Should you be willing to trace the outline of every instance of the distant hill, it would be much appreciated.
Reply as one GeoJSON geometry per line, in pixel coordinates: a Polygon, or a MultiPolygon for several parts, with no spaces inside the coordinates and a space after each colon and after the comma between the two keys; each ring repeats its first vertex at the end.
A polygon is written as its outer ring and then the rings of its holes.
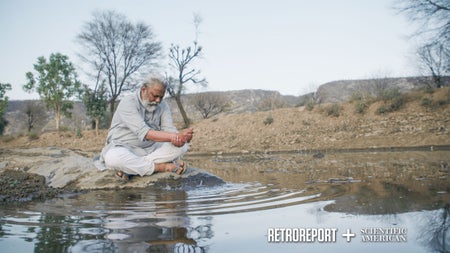
{"type": "MultiPolygon", "coordinates": [[[[354,80],[347,80],[335,81],[323,84],[319,87],[315,95],[315,99],[317,103],[332,103],[348,101],[352,94],[359,91],[367,92],[373,95],[375,93],[380,89],[395,87],[399,88],[400,92],[406,92],[414,89],[423,88],[429,85],[434,88],[434,85],[430,77],[406,77],[404,78],[382,78],[376,79],[354,80]]],[[[445,86],[450,86],[450,77],[444,77],[443,80],[445,86]]]]}
{"type": "MultiPolygon", "coordinates": [[[[410,77],[406,78],[390,78],[378,79],[334,81],[321,85],[316,92],[303,95],[302,96],[282,95],[277,91],[271,91],[255,89],[251,89],[217,92],[206,92],[200,94],[212,94],[221,96],[224,100],[228,102],[228,105],[223,113],[234,114],[269,110],[284,107],[293,107],[305,104],[308,100],[313,100],[317,103],[334,103],[348,100],[353,93],[360,91],[374,93],[376,89],[384,86],[391,87],[398,87],[402,92],[423,87],[430,83],[430,78],[422,77],[410,77]]],[[[51,130],[55,130],[54,114],[51,109],[47,109],[41,101],[37,100],[13,100],[9,102],[6,114],[6,119],[9,123],[5,129],[4,135],[12,135],[16,136],[28,132],[28,117],[26,111],[32,109],[35,115],[34,122],[33,131],[39,132],[51,130]]],[[[61,124],[63,128],[72,130],[77,129],[91,129],[91,121],[86,115],[86,110],[84,106],[81,102],[75,102],[71,118],[63,117],[61,124]]],[[[199,111],[195,108],[194,104],[197,94],[187,94],[182,97],[183,104],[188,115],[191,120],[201,120],[202,116],[199,111]]],[[[183,122],[175,101],[171,98],[166,98],[171,108],[175,122],[183,122]]],[[[450,76],[444,79],[446,85],[450,85],[450,76]]]]}

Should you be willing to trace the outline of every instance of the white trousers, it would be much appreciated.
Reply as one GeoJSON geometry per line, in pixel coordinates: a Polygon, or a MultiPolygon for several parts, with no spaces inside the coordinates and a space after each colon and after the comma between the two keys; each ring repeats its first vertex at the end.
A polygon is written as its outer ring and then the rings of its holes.
{"type": "Polygon", "coordinates": [[[133,153],[125,147],[111,147],[104,156],[105,164],[108,168],[119,170],[131,175],[139,175],[141,176],[153,174],[155,169],[155,163],[163,163],[172,162],[182,157],[187,152],[188,148],[187,144],[181,147],[177,147],[167,142],[154,144],[159,146],[151,153],[145,156],[139,156],[133,153]]]}

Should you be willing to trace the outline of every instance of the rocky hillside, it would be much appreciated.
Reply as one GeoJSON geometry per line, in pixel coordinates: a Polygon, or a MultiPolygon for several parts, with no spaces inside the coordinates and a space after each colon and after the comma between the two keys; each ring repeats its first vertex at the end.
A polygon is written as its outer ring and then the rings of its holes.
{"type": "MultiPolygon", "coordinates": [[[[315,95],[315,101],[318,103],[332,103],[348,101],[352,94],[359,92],[375,95],[380,91],[390,88],[397,88],[403,93],[412,90],[423,88],[428,86],[435,87],[430,77],[407,77],[403,78],[384,78],[360,80],[347,80],[335,81],[323,84],[318,89],[315,95]]],[[[444,86],[450,86],[450,77],[444,77],[443,80],[444,86]]]]}

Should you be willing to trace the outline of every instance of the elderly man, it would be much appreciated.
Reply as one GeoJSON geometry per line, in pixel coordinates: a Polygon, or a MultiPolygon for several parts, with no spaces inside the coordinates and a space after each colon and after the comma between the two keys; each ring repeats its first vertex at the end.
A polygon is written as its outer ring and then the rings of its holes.
{"type": "Polygon", "coordinates": [[[187,153],[188,145],[193,136],[193,129],[187,129],[179,131],[174,127],[169,106],[163,99],[166,89],[165,83],[159,79],[154,77],[149,77],[136,93],[124,97],[120,102],[114,114],[104,147],[101,154],[106,167],[117,170],[117,176],[124,180],[128,180],[130,175],[150,175],[156,172],[173,172],[181,175],[186,169],[187,165],[184,161],[180,160],[183,154],[187,153]]]}

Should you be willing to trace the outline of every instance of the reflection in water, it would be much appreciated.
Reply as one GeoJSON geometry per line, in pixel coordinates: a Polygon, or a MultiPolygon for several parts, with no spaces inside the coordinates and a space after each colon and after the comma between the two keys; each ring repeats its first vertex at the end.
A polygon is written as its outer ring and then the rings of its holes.
{"type": "Polygon", "coordinates": [[[325,154],[323,158],[316,158],[314,154],[308,155],[290,154],[273,156],[269,155],[261,155],[234,157],[221,157],[209,159],[194,159],[190,162],[195,166],[200,166],[228,182],[259,182],[267,185],[274,184],[290,189],[306,190],[311,194],[321,194],[321,200],[334,199],[335,203],[326,207],[326,210],[357,214],[388,214],[418,210],[439,208],[450,202],[450,181],[448,164],[450,164],[450,152],[445,151],[437,152],[409,152],[337,153],[325,154]]]}
{"type": "Polygon", "coordinates": [[[420,236],[420,240],[424,245],[428,247],[431,252],[450,252],[450,222],[449,218],[450,210],[450,204],[448,204],[442,208],[435,211],[435,212],[424,215],[423,219],[423,223],[427,225],[424,227],[420,236]]]}
{"type": "Polygon", "coordinates": [[[0,247],[2,252],[240,252],[298,252],[302,250],[310,252],[346,251],[361,252],[391,251],[393,246],[397,252],[448,252],[450,238],[449,223],[449,188],[448,167],[442,166],[449,163],[449,152],[437,152],[357,153],[347,154],[301,155],[297,154],[225,157],[190,157],[190,163],[222,178],[229,183],[215,186],[204,184],[187,189],[179,182],[168,181],[145,189],[131,189],[92,191],[84,194],[65,196],[43,202],[3,205],[0,211],[0,247]],[[365,244],[357,237],[349,244],[338,234],[338,242],[331,244],[267,244],[266,232],[269,227],[310,227],[337,228],[339,232],[349,228],[355,231],[370,227],[398,227],[408,229],[408,241],[404,243],[383,243],[365,244]]]}

